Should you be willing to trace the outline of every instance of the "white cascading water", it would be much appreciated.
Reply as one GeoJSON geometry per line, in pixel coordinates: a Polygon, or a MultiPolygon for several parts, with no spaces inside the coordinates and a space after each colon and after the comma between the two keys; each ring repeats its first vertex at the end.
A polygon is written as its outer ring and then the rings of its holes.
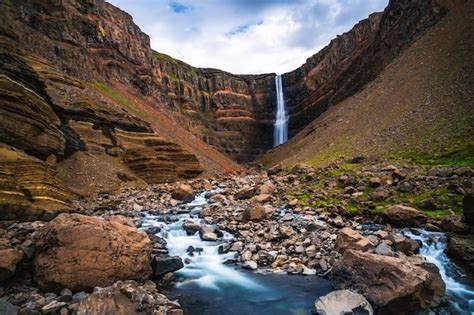
{"type": "Polygon", "coordinates": [[[405,236],[409,237],[422,243],[420,254],[424,256],[428,262],[435,264],[438,268],[441,276],[446,285],[446,294],[450,301],[450,303],[456,314],[469,315],[474,314],[474,286],[460,282],[457,278],[462,278],[457,267],[452,263],[445,253],[447,242],[446,236],[444,233],[434,232],[430,232],[422,230],[418,230],[416,234],[409,231],[404,232],[405,236]]]}
{"type": "Polygon", "coordinates": [[[169,255],[182,257],[183,261],[187,259],[191,261],[182,269],[177,272],[189,280],[179,283],[178,286],[192,284],[196,284],[201,287],[211,289],[220,290],[220,284],[232,284],[236,286],[244,287],[247,290],[263,290],[263,287],[242,273],[224,264],[228,260],[234,258],[235,252],[231,252],[221,255],[218,254],[218,249],[220,245],[230,242],[234,237],[225,231],[221,242],[202,241],[198,232],[190,236],[185,231],[182,226],[186,221],[190,221],[201,224],[202,220],[197,217],[203,206],[207,202],[205,197],[206,191],[196,196],[193,202],[186,205],[190,212],[174,216],[177,220],[171,223],[165,223],[158,220],[159,216],[147,215],[142,222],[142,228],[146,229],[152,227],[160,227],[161,229],[159,236],[166,240],[169,255]],[[189,257],[187,250],[190,245],[196,248],[203,248],[202,253],[189,257]]]}
{"type": "Polygon", "coordinates": [[[274,147],[275,147],[284,143],[288,140],[288,120],[289,120],[285,105],[284,96],[283,90],[282,79],[281,75],[276,75],[275,78],[276,91],[277,101],[277,112],[276,119],[274,125],[274,147]]]}

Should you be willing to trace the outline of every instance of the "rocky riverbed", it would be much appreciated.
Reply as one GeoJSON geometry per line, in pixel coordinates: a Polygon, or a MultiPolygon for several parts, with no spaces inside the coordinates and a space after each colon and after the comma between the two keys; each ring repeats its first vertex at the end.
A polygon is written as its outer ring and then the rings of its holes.
{"type": "MultiPolygon", "coordinates": [[[[295,276],[284,285],[291,299],[290,283],[294,283],[296,297],[302,280],[305,293],[314,285],[314,296],[303,296],[302,311],[310,312],[316,299],[316,307],[322,310],[335,300],[344,301],[347,312],[360,306],[370,312],[405,314],[430,311],[440,314],[452,312],[470,313],[469,294],[454,296],[448,280],[461,284],[463,290],[472,291],[473,243],[472,224],[473,216],[472,199],[473,171],[469,168],[424,168],[353,160],[321,168],[299,165],[289,170],[275,169],[212,179],[197,179],[186,183],[153,185],[140,189],[126,189],[116,194],[100,194],[94,200],[78,200],[75,205],[78,214],[62,214],[49,222],[2,222],[1,291],[0,310],[14,314],[78,314],[101,313],[122,314],[115,308],[119,305],[130,313],[159,314],[179,314],[190,309],[201,303],[183,283],[217,285],[223,285],[208,277],[224,268],[218,279],[226,279],[226,290],[233,291],[232,276],[240,283],[247,281],[274,287],[283,286],[282,281],[272,277],[283,274],[295,276]],[[419,228],[448,235],[446,253],[457,263],[456,270],[447,280],[436,260],[425,259],[428,239],[419,240],[419,228]],[[342,290],[324,297],[324,278],[332,282],[332,289],[342,290]],[[202,267],[211,261],[211,269],[202,267]]],[[[208,309],[207,314],[225,312],[225,301],[208,309]]],[[[259,289],[260,302],[266,298],[259,289]]]]}

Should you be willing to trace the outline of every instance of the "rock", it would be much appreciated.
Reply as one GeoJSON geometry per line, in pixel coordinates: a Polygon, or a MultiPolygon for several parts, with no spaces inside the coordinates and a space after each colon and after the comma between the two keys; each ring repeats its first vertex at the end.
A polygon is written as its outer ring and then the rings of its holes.
{"type": "Polygon", "coordinates": [[[133,210],[139,212],[143,210],[144,208],[144,207],[136,203],[134,203],[133,206],[133,210]]]}
{"type": "Polygon", "coordinates": [[[411,239],[399,234],[391,234],[388,239],[392,242],[394,249],[397,251],[403,252],[404,254],[411,255],[418,253],[420,246],[420,244],[415,240],[411,239]]]}
{"type": "Polygon", "coordinates": [[[0,299],[0,314],[11,315],[16,315],[18,314],[19,308],[6,301],[2,299],[0,299]]]}
{"type": "Polygon", "coordinates": [[[66,288],[61,291],[59,300],[62,302],[72,302],[73,300],[73,296],[72,291],[66,288]]]}
{"type": "Polygon", "coordinates": [[[393,255],[393,251],[385,242],[381,242],[375,249],[375,253],[381,255],[387,256],[391,256],[393,255]]]}
{"type": "Polygon", "coordinates": [[[339,231],[336,241],[335,246],[335,250],[341,253],[348,249],[353,249],[365,251],[369,249],[373,246],[369,239],[363,236],[359,233],[351,228],[345,227],[339,231]]]}
{"type": "Polygon", "coordinates": [[[378,177],[373,177],[369,179],[369,187],[376,188],[382,185],[382,180],[378,177]]]}
{"type": "Polygon", "coordinates": [[[292,227],[283,225],[280,225],[279,228],[278,227],[280,233],[283,237],[288,238],[292,236],[296,233],[292,227]]]}
{"type": "Polygon", "coordinates": [[[244,210],[243,217],[244,222],[253,221],[257,222],[262,220],[266,218],[267,217],[267,213],[265,207],[259,204],[255,204],[257,205],[252,205],[244,210]]]}
{"type": "Polygon", "coordinates": [[[201,225],[192,221],[186,221],[182,226],[183,228],[186,232],[188,236],[194,235],[200,229],[201,225]]]}
{"type": "Polygon", "coordinates": [[[472,226],[474,226],[474,193],[470,193],[465,195],[462,201],[463,211],[463,215],[464,221],[468,224],[472,226]]]}
{"type": "Polygon", "coordinates": [[[270,181],[268,181],[259,187],[259,194],[271,194],[273,193],[275,189],[275,185],[270,181]]]}
{"type": "Polygon", "coordinates": [[[89,289],[95,286],[107,286],[120,279],[135,279],[139,281],[145,281],[151,275],[151,243],[146,233],[128,225],[124,224],[125,220],[119,220],[113,217],[109,221],[96,217],[92,217],[76,214],[61,214],[44,226],[39,232],[36,245],[37,249],[34,261],[35,278],[40,288],[47,291],[59,291],[63,288],[68,288],[74,291],[79,291],[89,289]]]}
{"type": "Polygon", "coordinates": [[[365,156],[356,156],[354,157],[349,161],[354,164],[359,164],[365,161],[366,160],[365,156]]]}
{"type": "Polygon", "coordinates": [[[278,164],[272,167],[267,170],[268,175],[274,175],[282,171],[283,169],[283,168],[282,164],[278,164]]]}
{"type": "Polygon", "coordinates": [[[392,178],[394,179],[403,180],[407,177],[408,173],[405,170],[397,169],[392,172],[392,178]]]}
{"type": "Polygon", "coordinates": [[[451,257],[461,262],[471,270],[471,272],[474,272],[474,234],[466,235],[459,235],[451,234],[448,238],[447,250],[447,254],[451,257]]]}
{"type": "Polygon", "coordinates": [[[387,222],[395,226],[400,227],[419,227],[427,222],[427,216],[423,213],[413,208],[407,206],[399,205],[388,206],[384,211],[384,217],[387,222]]]}
{"type": "Polygon", "coordinates": [[[190,185],[186,184],[182,184],[177,187],[176,187],[172,193],[172,198],[186,202],[191,202],[194,198],[194,193],[193,189],[190,185]]]}
{"type": "Polygon", "coordinates": [[[0,281],[3,281],[11,277],[15,274],[16,268],[17,263],[20,262],[23,257],[23,252],[12,248],[7,248],[9,249],[4,249],[0,250],[0,281]]]}
{"type": "Polygon", "coordinates": [[[343,257],[334,264],[332,272],[332,281],[335,288],[340,289],[353,289],[365,296],[368,300],[380,313],[397,314],[413,313],[421,309],[425,309],[439,305],[444,295],[445,285],[440,276],[437,268],[432,264],[421,261],[416,264],[398,258],[378,255],[349,249],[344,253],[343,257]]]}
{"type": "Polygon", "coordinates": [[[254,196],[256,192],[256,190],[254,187],[248,186],[247,186],[238,191],[235,195],[236,198],[239,199],[248,199],[254,196]]]}
{"type": "Polygon", "coordinates": [[[315,244],[311,245],[305,248],[305,252],[308,257],[312,258],[316,256],[316,252],[317,250],[315,245],[313,245],[315,244]]]}
{"type": "Polygon", "coordinates": [[[390,195],[388,191],[387,190],[380,187],[379,186],[371,195],[371,200],[376,201],[383,201],[389,198],[390,195]]]}
{"type": "Polygon", "coordinates": [[[242,266],[243,268],[247,269],[254,270],[258,269],[258,264],[254,261],[248,260],[247,262],[246,260],[242,266]]]}
{"type": "Polygon", "coordinates": [[[165,314],[182,315],[179,304],[170,301],[163,295],[159,294],[155,287],[147,286],[140,286],[134,281],[119,281],[112,286],[104,288],[95,288],[93,293],[88,297],[80,302],[75,313],[78,315],[101,314],[116,315],[142,314],[165,314]]]}
{"type": "Polygon", "coordinates": [[[64,306],[67,304],[64,302],[54,301],[54,300],[45,305],[41,308],[41,312],[44,314],[56,313],[58,311],[64,306]]]}
{"type": "Polygon", "coordinates": [[[263,203],[267,202],[271,200],[271,195],[267,194],[261,194],[259,195],[258,195],[253,198],[256,202],[263,203]]]}
{"type": "Polygon", "coordinates": [[[234,242],[230,248],[230,252],[231,251],[239,252],[242,251],[243,247],[243,242],[239,241],[235,242],[234,242]]]}
{"type": "Polygon", "coordinates": [[[207,241],[216,241],[218,238],[218,236],[214,227],[208,225],[204,225],[200,227],[199,231],[199,235],[202,240],[207,241]]]}
{"type": "Polygon", "coordinates": [[[161,276],[169,272],[173,272],[178,270],[184,267],[184,265],[180,257],[178,256],[155,256],[152,261],[153,276],[161,276]]]}
{"type": "Polygon", "coordinates": [[[365,297],[355,292],[348,290],[338,290],[331,292],[326,295],[321,297],[316,300],[314,305],[315,307],[316,314],[321,315],[361,314],[371,315],[375,313],[374,312],[372,307],[365,297]]]}

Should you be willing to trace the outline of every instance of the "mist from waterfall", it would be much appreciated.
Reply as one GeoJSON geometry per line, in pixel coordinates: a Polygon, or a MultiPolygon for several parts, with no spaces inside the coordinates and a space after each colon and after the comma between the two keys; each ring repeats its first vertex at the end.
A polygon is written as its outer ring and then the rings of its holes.
{"type": "Polygon", "coordinates": [[[288,140],[288,120],[289,120],[285,105],[281,75],[277,75],[275,78],[276,91],[277,101],[277,112],[276,119],[274,125],[274,147],[275,147],[284,143],[288,140]]]}

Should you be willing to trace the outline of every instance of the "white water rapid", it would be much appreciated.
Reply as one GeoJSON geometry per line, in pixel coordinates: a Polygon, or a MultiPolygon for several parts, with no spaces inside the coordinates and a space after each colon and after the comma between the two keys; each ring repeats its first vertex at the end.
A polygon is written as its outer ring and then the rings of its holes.
{"type": "Polygon", "coordinates": [[[262,290],[263,287],[242,273],[224,264],[228,260],[234,258],[236,252],[230,252],[226,254],[218,254],[218,247],[234,239],[232,235],[224,231],[221,242],[202,241],[197,231],[194,235],[189,236],[183,228],[183,223],[190,221],[200,224],[204,222],[198,218],[199,213],[207,202],[205,197],[206,191],[196,196],[193,202],[186,205],[189,211],[188,213],[179,214],[174,216],[173,222],[169,223],[158,221],[159,217],[150,215],[144,218],[142,224],[142,228],[157,227],[161,228],[159,236],[166,240],[167,244],[167,248],[170,256],[177,256],[181,257],[183,261],[188,261],[184,268],[177,273],[188,280],[178,283],[178,286],[193,285],[197,285],[203,288],[219,290],[221,285],[226,284],[230,284],[242,287],[248,290],[262,290]],[[202,249],[202,253],[195,253],[191,258],[187,250],[190,246],[202,249]]]}
{"type": "Polygon", "coordinates": [[[288,120],[289,120],[285,105],[281,75],[277,75],[275,78],[276,91],[277,101],[277,112],[276,119],[274,125],[274,147],[275,147],[284,143],[288,140],[288,120]]]}
{"type": "Polygon", "coordinates": [[[403,232],[405,235],[415,240],[421,241],[422,245],[420,252],[426,259],[429,262],[433,263],[438,267],[441,276],[446,285],[446,294],[454,311],[458,314],[466,315],[470,315],[474,314],[474,286],[471,284],[461,282],[464,275],[461,272],[450,260],[445,253],[447,242],[445,233],[431,232],[419,230],[415,233],[408,231],[403,232]]]}

